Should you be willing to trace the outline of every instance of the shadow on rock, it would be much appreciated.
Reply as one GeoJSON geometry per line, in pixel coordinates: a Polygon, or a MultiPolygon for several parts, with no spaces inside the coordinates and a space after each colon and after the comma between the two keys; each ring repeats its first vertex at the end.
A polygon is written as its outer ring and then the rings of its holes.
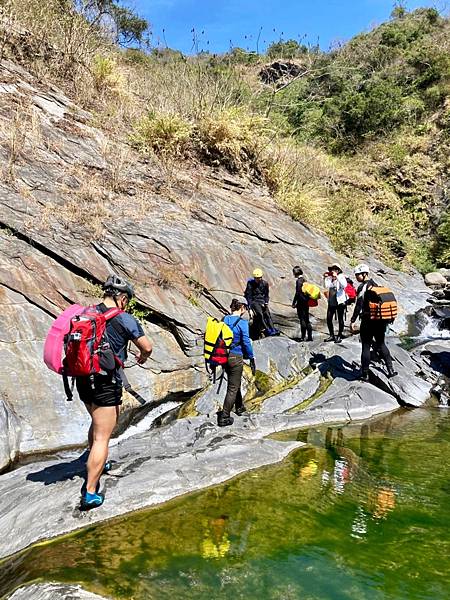
{"type": "MultiPolygon", "coordinates": [[[[359,379],[360,373],[354,362],[350,362],[337,354],[320,363],[315,363],[322,376],[326,376],[330,372],[334,379],[340,378],[349,381],[354,381],[359,379]]],[[[313,360],[317,356],[322,356],[320,355],[313,355],[313,360]]]]}
{"type": "Polygon", "coordinates": [[[35,472],[29,473],[26,478],[27,480],[35,482],[41,482],[45,485],[49,485],[68,480],[72,480],[76,477],[85,478],[86,470],[86,464],[89,453],[86,451],[75,459],[69,462],[63,462],[52,465],[35,472]]]}

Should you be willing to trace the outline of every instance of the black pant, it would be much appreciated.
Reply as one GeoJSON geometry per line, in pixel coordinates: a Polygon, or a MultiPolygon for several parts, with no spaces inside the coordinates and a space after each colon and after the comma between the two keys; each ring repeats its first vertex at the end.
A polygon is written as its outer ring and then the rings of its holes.
{"type": "Polygon", "coordinates": [[[360,336],[362,345],[361,364],[362,372],[367,373],[370,365],[371,347],[373,342],[376,349],[383,359],[388,369],[392,369],[392,359],[389,351],[385,343],[385,338],[387,323],[382,321],[372,321],[368,319],[361,319],[360,336]]]}
{"type": "Polygon", "coordinates": [[[310,322],[309,305],[307,304],[297,304],[297,312],[300,323],[301,329],[301,336],[303,340],[308,334],[308,339],[312,339],[312,326],[310,322]]]}
{"type": "Polygon", "coordinates": [[[253,319],[252,332],[252,337],[258,340],[263,330],[269,329],[273,329],[274,327],[272,319],[270,312],[268,308],[264,303],[256,302],[252,302],[250,307],[254,313],[253,319]]]}
{"type": "Polygon", "coordinates": [[[327,316],[327,324],[330,336],[334,337],[334,332],[333,319],[337,313],[339,331],[338,329],[338,335],[341,336],[343,335],[344,327],[344,317],[346,309],[346,304],[340,304],[338,305],[328,305],[327,316]]]}
{"type": "Polygon", "coordinates": [[[225,368],[225,371],[227,375],[227,390],[223,406],[223,417],[229,417],[233,406],[237,408],[243,407],[243,401],[241,391],[241,382],[243,370],[243,356],[230,353],[227,364],[225,368]]]}

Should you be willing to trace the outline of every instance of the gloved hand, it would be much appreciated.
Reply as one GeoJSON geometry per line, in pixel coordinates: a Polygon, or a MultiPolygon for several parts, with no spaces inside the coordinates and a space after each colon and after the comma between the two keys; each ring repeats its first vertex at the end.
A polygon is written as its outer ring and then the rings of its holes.
{"type": "Polygon", "coordinates": [[[253,377],[254,376],[256,372],[256,368],[255,359],[253,358],[251,358],[249,362],[252,373],[253,377]]]}

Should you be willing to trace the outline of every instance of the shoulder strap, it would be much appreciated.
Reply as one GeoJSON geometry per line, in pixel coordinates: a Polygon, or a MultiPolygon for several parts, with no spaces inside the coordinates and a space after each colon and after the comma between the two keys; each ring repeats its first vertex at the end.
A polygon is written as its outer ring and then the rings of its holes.
{"type": "Polygon", "coordinates": [[[105,305],[99,304],[96,308],[103,314],[106,320],[117,333],[122,336],[126,338],[126,330],[122,324],[115,319],[116,316],[125,312],[117,307],[113,307],[108,309],[105,305]]]}
{"type": "Polygon", "coordinates": [[[102,311],[105,318],[107,320],[113,319],[115,317],[124,312],[123,310],[118,308],[112,308],[105,310],[107,311],[102,311]]]}

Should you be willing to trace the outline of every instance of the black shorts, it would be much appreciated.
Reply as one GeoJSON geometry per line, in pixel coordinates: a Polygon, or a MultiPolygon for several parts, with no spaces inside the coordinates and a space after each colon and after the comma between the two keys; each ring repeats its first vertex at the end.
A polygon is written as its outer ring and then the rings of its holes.
{"type": "Polygon", "coordinates": [[[80,399],[86,404],[94,404],[101,407],[112,407],[122,405],[122,386],[121,382],[107,375],[94,375],[94,389],[92,386],[90,377],[76,377],[76,386],[80,399]]]}

